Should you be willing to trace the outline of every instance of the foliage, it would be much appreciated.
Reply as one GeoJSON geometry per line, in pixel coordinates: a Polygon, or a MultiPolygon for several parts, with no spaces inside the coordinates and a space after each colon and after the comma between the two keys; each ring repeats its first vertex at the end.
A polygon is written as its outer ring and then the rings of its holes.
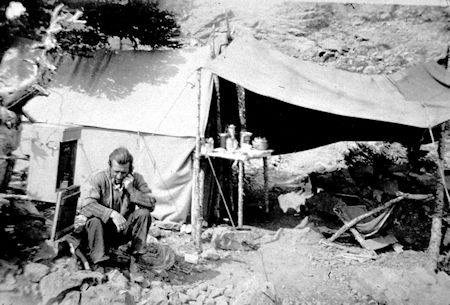
{"type": "MultiPolygon", "coordinates": [[[[89,2],[67,1],[67,10],[73,10],[78,9],[83,11],[82,19],[87,21],[83,27],[67,27],[57,34],[57,38],[62,50],[77,55],[87,55],[96,49],[108,47],[108,37],[115,37],[130,40],[136,49],[139,45],[145,45],[153,48],[168,47],[177,47],[178,43],[176,39],[179,33],[179,28],[172,13],[159,9],[155,3],[135,2],[129,2],[124,5],[116,3],[106,2],[96,3],[95,1],[89,2]]],[[[11,0],[0,0],[0,58],[17,36],[38,40],[44,31],[48,26],[51,12],[57,2],[48,0],[21,0],[26,9],[25,13],[19,17],[11,20],[6,18],[5,13],[11,0]]]]}
{"type": "Polygon", "coordinates": [[[371,166],[378,169],[392,165],[399,165],[408,163],[408,159],[406,149],[400,143],[390,143],[382,142],[375,145],[364,143],[357,143],[356,147],[352,148],[345,154],[344,159],[348,167],[371,166]]]}
{"type": "Polygon", "coordinates": [[[139,44],[149,46],[153,48],[166,47],[178,47],[178,42],[174,39],[179,33],[179,28],[172,13],[164,10],[159,10],[156,3],[152,2],[147,3],[143,2],[130,2],[125,5],[114,3],[89,3],[84,5],[84,17],[88,23],[99,31],[109,37],[118,37],[122,39],[128,38],[136,48],[139,44]]]}

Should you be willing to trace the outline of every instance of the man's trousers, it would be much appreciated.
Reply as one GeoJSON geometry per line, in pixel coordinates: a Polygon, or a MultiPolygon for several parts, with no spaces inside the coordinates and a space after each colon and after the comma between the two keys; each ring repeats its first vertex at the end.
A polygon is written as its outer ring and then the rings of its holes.
{"type": "Polygon", "coordinates": [[[109,259],[110,258],[108,254],[110,248],[119,246],[128,242],[131,241],[131,250],[133,254],[142,254],[145,250],[147,236],[151,222],[150,210],[144,208],[140,208],[130,214],[127,220],[127,225],[126,229],[120,232],[117,232],[117,227],[110,218],[106,224],[99,217],[93,217],[88,219],[85,226],[87,235],[87,250],[92,263],[96,264],[109,259]]]}

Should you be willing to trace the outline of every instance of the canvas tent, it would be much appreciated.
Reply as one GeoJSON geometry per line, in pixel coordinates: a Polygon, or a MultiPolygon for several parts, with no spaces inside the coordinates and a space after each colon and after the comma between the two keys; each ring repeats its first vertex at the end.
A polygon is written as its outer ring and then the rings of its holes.
{"type": "MultiPolygon", "coordinates": [[[[194,147],[197,127],[198,76],[196,70],[210,57],[209,48],[189,49],[146,52],[142,51],[99,52],[92,58],[66,57],[49,89],[51,94],[47,97],[37,97],[27,104],[24,110],[39,122],[54,124],[70,124],[83,126],[81,137],[78,144],[75,173],[75,184],[81,184],[92,171],[106,167],[109,153],[118,146],[126,146],[134,154],[136,171],[142,173],[149,184],[158,202],[154,214],[155,218],[179,222],[183,222],[186,218],[191,203],[192,181],[192,162],[191,153],[194,147]]],[[[32,146],[52,145],[45,139],[36,137],[31,126],[25,126],[22,138],[22,153],[30,153],[32,146]]],[[[202,84],[203,112],[207,112],[211,93],[210,77],[203,73],[202,84]]],[[[46,156],[32,155],[31,158],[42,158],[46,156]]]]}
{"type": "MultiPolygon", "coordinates": [[[[441,67],[429,64],[425,68],[415,67],[394,75],[365,75],[344,71],[310,62],[302,61],[285,55],[273,49],[267,44],[249,37],[241,37],[234,40],[222,54],[205,66],[205,70],[217,75],[222,79],[221,85],[226,88],[238,84],[246,89],[246,112],[247,130],[267,137],[272,147],[279,153],[289,152],[306,149],[342,140],[377,140],[398,141],[406,143],[418,141],[424,135],[424,128],[432,127],[450,119],[450,89],[430,74],[431,66],[445,75],[441,67]]],[[[221,122],[240,124],[236,104],[227,106],[221,122]]],[[[226,91],[222,92],[224,103],[231,103],[226,91]]],[[[210,114],[214,113],[213,102],[210,114]]]]}
{"type": "MultiPolygon", "coordinates": [[[[198,114],[201,121],[199,130],[201,135],[216,137],[226,124],[240,125],[236,94],[236,83],[246,89],[246,108],[247,130],[266,137],[276,153],[294,152],[342,140],[384,140],[410,142],[420,140],[425,129],[450,119],[450,89],[433,76],[439,74],[431,68],[413,68],[392,76],[371,76],[343,71],[291,58],[276,51],[266,44],[247,37],[236,38],[215,60],[211,60],[209,47],[195,49],[147,52],[98,53],[94,58],[69,58],[65,60],[50,88],[51,96],[35,98],[24,109],[38,121],[56,124],[74,124],[83,126],[76,162],[75,183],[80,184],[92,170],[106,166],[107,154],[118,145],[127,146],[136,157],[136,168],[143,174],[153,190],[158,202],[154,215],[159,219],[184,222],[191,206],[192,190],[192,153],[196,144],[198,114]],[[221,81],[214,95],[211,74],[216,74],[221,81]],[[202,66],[200,88],[196,70],[202,66]],[[420,94],[411,93],[413,88],[418,89],[421,83],[420,94]],[[220,121],[216,116],[220,104],[220,121]],[[198,113],[199,91],[201,109],[198,113]]],[[[22,151],[28,153],[31,145],[47,145],[46,141],[33,136],[32,128],[27,127],[23,136],[22,151]]],[[[445,73],[439,78],[445,81],[445,73]]]]}

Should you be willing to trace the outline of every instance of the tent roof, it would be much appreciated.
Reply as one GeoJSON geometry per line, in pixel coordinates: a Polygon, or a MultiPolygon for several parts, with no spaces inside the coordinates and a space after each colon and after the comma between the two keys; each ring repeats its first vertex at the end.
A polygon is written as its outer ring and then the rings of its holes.
{"type": "MultiPolygon", "coordinates": [[[[343,116],[386,122],[410,126],[424,128],[436,125],[450,119],[450,102],[448,102],[448,88],[441,88],[447,95],[440,95],[442,100],[438,98],[430,99],[426,95],[420,98],[411,99],[413,95],[403,94],[401,87],[394,79],[383,75],[363,75],[340,70],[314,63],[297,60],[274,50],[266,44],[249,37],[241,37],[235,39],[224,52],[213,61],[206,64],[205,68],[223,78],[240,85],[256,93],[305,108],[343,116]],[[427,115],[424,115],[424,105],[427,109],[427,115]]],[[[403,89],[409,90],[404,85],[403,89]]]]}
{"type": "MultiPolygon", "coordinates": [[[[184,49],[160,51],[149,51],[97,52],[93,58],[69,57],[65,58],[49,88],[51,93],[48,97],[36,97],[26,105],[25,109],[36,121],[57,124],[72,124],[110,129],[186,137],[195,137],[197,123],[198,77],[196,71],[211,55],[208,47],[193,49],[184,49]]],[[[208,110],[211,94],[210,80],[204,75],[202,81],[203,112],[208,110]]]]}

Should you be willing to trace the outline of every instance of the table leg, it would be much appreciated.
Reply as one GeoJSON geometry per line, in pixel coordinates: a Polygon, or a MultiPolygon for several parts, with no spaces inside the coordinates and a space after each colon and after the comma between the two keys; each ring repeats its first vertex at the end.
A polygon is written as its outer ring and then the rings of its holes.
{"type": "Polygon", "coordinates": [[[243,161],[238,161],[239,172],[238,173],[238,227],[242,227],[243,225],[243,206],[244,188],[243,190],[244,166],[243,161]]]}
{"type": "Polygon", "coordinates": [[[268,178],[268,174],[267,157],[263,157],[263,166],[264,184],[264,193],[265,211],[267,213],[269,213],[269,195],[268,178]]]}

